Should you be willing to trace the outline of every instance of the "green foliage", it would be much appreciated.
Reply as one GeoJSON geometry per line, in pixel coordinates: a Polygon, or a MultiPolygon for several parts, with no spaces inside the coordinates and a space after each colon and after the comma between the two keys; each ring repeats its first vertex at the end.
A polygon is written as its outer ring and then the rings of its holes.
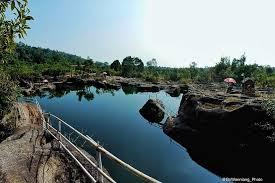
{"type": "Polygon", "coordinates": [[[88,58],[86,59],[73,55],[62,52],[50,50],[51,49],[46,49],[28,46],[22,43],[18,43],[15,50],[14,54],[8,57],[9,61],[5,66],[5,70],[10,74],[12,78],[16,79],[21,78],[30,79],[44,75],[56,76],[63,75],[67,73],[69,74],[76,73],[88,73],[92,72],[93,68],[95,67],[92,59],[88,58]]]}
{"type": "Polygon", "coordinates": [[[155,58],[153,58],[153,59],[149,61],[146,63],[147,67],[157,67],[157,62],[155,58]]]}
{"type": "Polygon", "coordinates": [[[121,69],[121,65],[119,61],[120,60],[115,60],[110,66],[110,68],[116,71],[120,71],[121,69]]]}
{"type": "Polygon", "coordinates": [[[222,57],[220,62],[215,65],[214,70],[214,76],[215,80],[220,81],[220,82],[224,80],[224,78],[231,77],[233,77],[233,73],[231,71],[230,66],[231,68],[230,58],[228,57],[222,57]]]}
{"type": "Polygon", "coordinates": [[[271,75],[273,76],[268,76],[266,80],[267,84],[267,86],[275,88],[275,74],[271,75]]]}
{"type": "MultiPolygon", "coordinates": [[[[16,83],[12,80],[10,76],[6,71],[6,66],[2,64],[10,60],[11,55],[14,50],[15,46],[15,38],[20,37],[18,38],[23,38],[26,34],[26,30],[31,28],[28,25],[28,21],[34,19],[29,15],[30,11],[27,7],[28,1],[26,0],[6,0],[4,1],[0,1],[0,63],[0,106],[0,116],[2,116],[4,111],[9,109],[12,103],[17,99],[18,95],[18,91],[16,83]]],[[[27,70],[29,69],[24,69],[27,70]]]]}
{"type": "Polygon", "coordinates": [[[106,72],[111,75],[130,77],[142,78],[147,81],[151,82],[166,81],[170,81],[183,83],[198,82],[222,82],[227,77],[232,77],[236,79],[239,84],[244,77],[251,77],[255,79],[257,85],[265,87],[269,86],[274,87],[275,73],[273,68],[269,66],[259,66],[255,64],[252,65],[246,64],[246,58],[243,54],[239,59],[234,58],[232,61],[229,57],[220,58],[222,59],[213,67],[198,68],[195,62],[191,63],[189,67],[185,68],[174,68],[151,66],[145,67],[142,61],[138,58],[129,56],[122,60],[122,65],[117,59],[110,65],[106,63],[94,61],[90,58],[84,59],[77,56],[47,49],[32,47],[19,43],[15,50],[15,54],[8,58],[10,63],[5,66],[5,70],[14,78],[27,78],[32,79],[36,77],[40,77],[44,75],[57,76],[69,74],[71,75],[76,74],[84,76],[87,76],[91,73],[95,73],[99,76],[102,72],[106,72]]]}
{"type": "Polygon", "coordinates": [[[133,57],[129,56],[125,58],[124,57],[122,64],[122,76],[129,77],[141,76],[140,73],[144,71],[144,65],[142,61],[142,60],[137,57],[133,57]]]}
{"type": "Polygon", "coordinates": [[[19,95],[19,91],[15,82],[11,80],[10,76],[1,68],[0,69],[0,116],[1,118],[5,110],[9,108],[13,101],[15,101],[19,95]]]}
{"type": "Polygon", "coordinates": [[[135,71],[139,72],[143,72],[144,68],[144,64],[141,59],[140,59],[137,57],[136,57],[133,59],[135,67],[135,71]]]}
{"type": "Polygon", "coordinates": [[[149,82],[156,82],[160,81],[160,77],[158,72],[153,72],[153,73],[146,71],[148,72],[144,72],[143,75],[143,79],[144,79],[149,82]]]}
{"type": "Polygon", "coordinates": [[[3,62],[7,62],[6,58],[7,58],[9,54],[11,54],[15,46],[14,39],[18,36],[19,38],[23,38],[26,34],[26,30],[31,28],[28,25],[28,21],[34,19],[30,16],[29,15],[30,11],[27,7],[28,1],[26,0],[11,0],[7,1],[0,1],[0,61],[3,62]],[[10,14],[9,16],[6,14],[10,14]]]}
{"type": "Polygon", "coordinates": [[[197,64],[196,62],[192,62],[190,65],[189,73],[190,72],[191,79],[195,79],[198,73],[197,64]]]}
{"type": "MultiPolygon", "coordinates": [[[[269,66],[260,66],[256,64],[254,64],[250,65],[246,64],[246,57],[247,56],[243,55],[238,59],[234,58],[231,63],[231,61],[229,57],[225,57],[221,58],[221,61],[214,66],[212,70],[211,68],[208,75],[210,80],[212,77],[214,81],[223,81],[223,79],[229,77],[233,77],[239,84],[244,78],[249,77],[253,78],[258,86],[267,87],[274,87],[275,83],[274,82],[274,76],[275,72],[274,68],[273,68],[269,66]]],[[[200,72],[199,75],[201,74],[200,72]]]]}
{"type": "Polygon", "coordinates": [[[174,81],[179,81],[180,79],[180,75],[179,75],[177,70],[176,70],[169,75],[169,80],[174,81]]]}

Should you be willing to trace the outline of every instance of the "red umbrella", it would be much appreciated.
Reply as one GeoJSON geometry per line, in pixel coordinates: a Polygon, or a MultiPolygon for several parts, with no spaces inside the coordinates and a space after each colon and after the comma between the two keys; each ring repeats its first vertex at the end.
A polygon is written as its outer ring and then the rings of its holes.
{"type": "Polygon", "coordinates": [[[228,78],[224,79],[224,82],[228,83],[232,83],[236,84],[236,81],[232,78],[228,78]]]}

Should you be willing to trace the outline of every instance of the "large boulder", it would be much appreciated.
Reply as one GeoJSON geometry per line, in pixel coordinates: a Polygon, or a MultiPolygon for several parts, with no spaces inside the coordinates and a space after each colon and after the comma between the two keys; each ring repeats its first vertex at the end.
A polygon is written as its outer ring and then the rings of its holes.
{"type": "Polygon", "coordinates": [[[168,118],[162,131],[175,140],[187,149],[190,155],[196,162],[222,177],[260,177],[267,181],[273,177],[273,169],[268,168],[274,166],[275,160],[275,126],[275,120],[271,117],[267,115],[261,104],[261,100],[256,98],[240,98],[236,96],[220,95],[207,95],[203,93],[188,93],[183,95],[177,117],[173,118],[168,118]]]}
{"type": "Polygon", "coordinates": [[[166,91],[166,93],[167,93],[172,97],[179,97],[181,93],[181,88],[177,85],[172,85],[174,86],[170,86],[166,91]]]}
{"type": "Polygon", "coordinates": [[[163,110],[165,108],[163,104],[160,100],[157,100],[149,99],[145,104],[139,111],[142,116],[147,120],[150,122],[160,123],[164,118],[165,114],[163,110]]]}

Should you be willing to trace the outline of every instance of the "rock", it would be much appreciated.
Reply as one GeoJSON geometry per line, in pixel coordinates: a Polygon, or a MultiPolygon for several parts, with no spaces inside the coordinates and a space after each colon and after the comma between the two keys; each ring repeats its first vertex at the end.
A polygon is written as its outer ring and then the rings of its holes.
{"type": "Polygon", "coordinates": [[[180,87],[176,85],[177,86],[174,85],[172,86],[171,86],[165,91],[172,97],[179,97],[181,93],[181,91],[180,87]]]}
{"type": "Polygon", "coordinates": [[[242,93],[249,96],[255,96],[255,82],[250,78],[245,78],[242,82],[242,93]]]}
{"type": "MultiPolygon", "coordinates": [[[[39,183],[48,182],[46,183],[61,182],[67,183],[72,182],[81,182],[85,183],[90,181],[84,173],[70,156],[65,151],[58,148],[58,142],[54,139],[49,137],[42,129],[41,115],[35,105],[17,103],[11,110],[11,112],[4,117],[0,122],[0,133],[3,132],[6,134],[0,141],[0,182],[6,183],[25,182],[35,182],[39,183]]],[[[93,177],[98,178],[98,173],[96,169],[87,163],[77,151],[72,149],[72,152],[87,169],[93,177]]],[[[83,151],[95,164],[96,160],[91,156],[87,154],[87,152],[83,151]]],[[[67,148],[72,148],[66,144],[67,148]]],[[[104,172],[108,173],[104,168],[104,172]]],[[[103,182],[107,182],[105,178],[103,182]]]]}
{"type": "Polygon", "coordinates": [[[154,122],[159,123],[163,120],[165,114],[162,109],[164,109],[164,107],[163,103],[159,100],[157,100],[149,99],[146,103],[139,111],[140,113],[144,118],[150,122],[154,122]]]}
{"type": "Polygon", "coordinates": [[[185,85],[181,85],[179,86],[180,88],[180,92],[184,94],[188,92],[189,91],[189,87],[186,83],[185,85]]]}
{"type": "Polygon", "coordinates": [[[99,80],[95,80],[93,84],[94,87],[95,85],[95,87],[100,89],[101,88],[106,88],[106,82],[99,80]]]}
{"type": "Polygon", "coordinates": [[[70,77],[72,78],[68,78],[66,81],[67,84],[80,86],[84,86],[85,85],[85,81],[83,79],[76,77],[70,77]]]}
{"type": "Polygon", "coordinates": [[[142,85],[138,85],[137,88],[139,92],[159,92],[160,90],[160,89],[157,85],[145,84],[140,84],[142,85]]]}
{"type": "Polygon", "coordinates": [[[119,90],[121,87],[121,85],[120,84],[112,83],[106,83],[106,87],[109,89],[119,90]]]}
{"type": "Polygon", "coordinates": [[[273,179],[273,170],[268,167],[275,165],[275,159],[274,155],[275,151],[275,120],[267,116],[266,112],[260,104],[259,98],[242,97],[223,95],[210,95],[202,92],[200,93],[186,93],[182,98],[177,117],[167,119],[163,128],[164,133],[165,133],[186,148],[193,160],[221,177],[260,177],[267,181],[273,179]]]}

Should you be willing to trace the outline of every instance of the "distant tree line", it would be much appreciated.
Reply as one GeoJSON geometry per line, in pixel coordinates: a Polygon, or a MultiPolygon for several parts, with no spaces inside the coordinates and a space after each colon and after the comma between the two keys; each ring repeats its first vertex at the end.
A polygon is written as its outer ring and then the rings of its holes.
{"type": "Polygon", "coordinates": [[[218,63],[214,66],[201,68],[197,67],[196,62],[192,62],[189,67],[179,68],[159,67],[156,59],[148,60],[145,65],[141,59],[137,57],[127,56],[121,62],[118,60],[113,61],[109,66],[109,62],[98,62],[89,57],[85,59],[81,57],[54,50],[47,49],[28,46],[22,43],[18,43],[14,53],[9,57],[8,62],[5,66],[5,70],[10,74],[12,78],[27,78],[31,79],[35,77],[40,77],[44,75],[57,76],[68,74],[79,75],[83,75],[93,73],[99,74],[106,71],[108,74],[126,77],[132,77],[141,78],[147,81],[153,82],[166,81],[171,81],[183,83],[198,82],[222,82],[227,77],[232,77],[239,82],[245,77],[250,77],[255,79],[260,86],[275,86],[275,71],[273,67],[267,66],[262,66],[255,64],[246,64],[246,55],[243,55],[239,58],[222,57],[218,63]]]}
{"type": "Polygon", "coordinates": [[[216,65],[212,67],[198,68],[196,63],[192,62],[189,67],[181,68],[177,68],[161,67],[157,66],[157,62],[155,58],[147,62],[147,66],[145,67],[141,60],[137,58],[127,57],[120,63],[117,59],[112,63],[110,68],[115,71],[120,75],[128,77],[140,77],[148,81],[157,82],[161,80],[169,81],[173,81],[185,83],[192,82],[222,82],[225,78],[230,77],[234,78],[239,83],[246,77],[250,77],[256,80],[259,85],[264,87],[269,86],[275,87],[275,68],[270,66],[262,66],[255,64],[246,64],[246,57],[247,56],[243,55],[239,58],[233,58],[232,60],[228,57],[222,57],[216,65]]]}

